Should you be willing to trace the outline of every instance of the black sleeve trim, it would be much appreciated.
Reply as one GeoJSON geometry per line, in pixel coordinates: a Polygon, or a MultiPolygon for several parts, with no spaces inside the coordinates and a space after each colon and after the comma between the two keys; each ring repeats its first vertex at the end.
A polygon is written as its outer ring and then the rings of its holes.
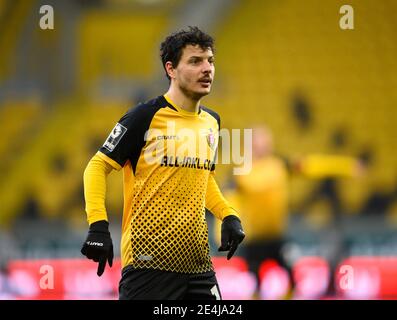
{"type": "Polygon", "coordinates": [[[155,114],[158,110],[166,106],[160,103],[159,97],[148,102],[140,104],[135,107],[130,109],[118,122],[105,143],[99,150],[118,163],[122,168],[129,159],[130,161],[135,175],[136,166],[142,149],[145,145],[145,134],[148,129],[155,114]],[[114,142],[110,140],[113,144],[111,148],[107,148],[106,145],[112,137],[112,132],[119,130],[117,127],[121,128],[122,135],[117,136],[118,140],[114,142]]]}
{"type": "Polygon", "coordinates": [[[216,119],[218,124],[218,130],[220,130],[221,125],[220,116],[214,111],[210,109],[203,106],[200,106],[200,108],[208,113],[216,119]]]}

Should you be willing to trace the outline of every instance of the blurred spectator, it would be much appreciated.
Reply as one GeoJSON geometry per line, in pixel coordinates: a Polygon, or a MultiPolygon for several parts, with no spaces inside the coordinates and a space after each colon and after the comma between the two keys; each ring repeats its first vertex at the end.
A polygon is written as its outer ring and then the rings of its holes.
{"type": "Polygon", "coordinates": [[[348,134],[346,128],[343,127],[339,127],[338,129],[337,127],[331,135],[331,147],[335,148],[333,149],[338,149],[342,148],[346,146],[348,142],[348,134]]]}
{"type": "Polygon", "coordinates": [[[357,157],[350,156],[341,154],[346,146],[348,140],[347,131],[343,128],[336,128],[330,137],[330,147],[333,152],[331,155],[319,154],[313,154],[302,157],[295,162],[294,167],[297,172],[309,178],[318,179],[318,184],[302,203],[299,210],[301,212],[305,212],[310,211],[310,207],[316,203],[323,202],[327,203],[335,220],[339,219],[340,215],[346,211],[343,205],[339,191],[338,183],[340,178],[355,178],[364,175],[373,158],[371,150],[367,148],[357,157]]]}
{"type": "MultiPolygon", "coordinates": [[[[234,176],[235,192],[234,196],[229,192],[229,200],[237,206],[245,225],[246,237],[244,245],[244,255],[247,260],[250,270],[259,278],[259,270],[261,265],[265,260],[270,259],[275,262],[280,266],[288,268],[281,253],[284,242],[284,236],[287,228],[288,218],[288,174],[286,165],[281,158],[274,155],[273,150],[273,137],[271,131],[267,128],[263,126],[253,128],[252,152],[253,160],[252,169],[250,173],[246,175],[234,176]]],[[[286,292],[288,287],[278,292],[283,296],[286,292]]]]}
{"type": "Polygon", "coordinates": [[[328,236],[330,236],[330,252],[328,256],[328,260],[330,271],[330,277],[329,286],[327,290],[327,295],[332,297],[335,293],[334,282],[334,271],[338,262],[345,256],[345,250],[341,233],[343,220],[342,216],[347,213],[347,209],[343,205],[339,187],[339,182],[341,178],[357,178],[365,174],[372,159],[372,154],[368,148],[357,157],[341,155],[348,140],[347,131],[342,128],[336,128],[330,137],[330,147],[335,153],[331,155],[317,154],[312,154],[301,158],[295,164],[296,171],[308,178],[319,180],[318,184],[303,202],[298,211],[307,214],[321,215],[325,211],[330,210],[330,215],[326,222],[328,236]],[[329,206],[316,209],[316,204],[329,206]]]}
{"type": "Polygon", "coordinates": [[[360,159],[349,156],[337,155],[312,154],[300,158],[300,159],[295,162],[294,168],[296,172],[301,174],[308,178],[319,179],[318,185],[304,201],[300,208],[299,212],[305,212],[309,211],[312,205],[320,201],[324,201],[328,202],[333,214],[336,218],[344,211],[338,189],[338,178],[349,178],[361,176],[365,171],[365,165],[360,159]]]}
{"type": "Polygon", "coordinates": [[[311,109],[308,100],[304,94],[300,89],[296,89],[292,96],[291,111],[295,121],[301,130],[305,130],[311,127],[313,121],[311,109]]]}
{"type": "Polygon", "coordinates": [[[291,274],[291,267],[287,262],[283,254],[283,248],[288,225],[289,203],[289,178],[292,173],[299,174],[311,179],[321,179],[320,188],[315,191],[307,201],[308,205],[319,197],[327,197],[336,213],[341,212],[340,200],[335,185],[337,177],[354,177],[363,174],[363,164],[361,160],[350,156],[319,154],[310,154],[293,161],[287,160],[280,156],[275,155],[273,147],[273,137],[271,131],[266,126],[258,126],[253,128],[252,152],[253,160],[252,171],[246,175],[233,176],[233,182],[234,192],[230,191],[226,194],[232,203],[237,206],[245,225],[246,239],[243,248],[244,255],[248,262],[250,270],[256,274],[260,285],[261,279],[268,279],[262,270],[268,270],[269,274],[278,275],[279,280],[270,279],[279,285],[283,284],[283,290],[277,289],[280,298],[288,292],[288,286],[294,286],[292,281],[286,287],[285,282],[285,276],[280,270],[288,271],[289,279],[292,280],[291,274]]]}

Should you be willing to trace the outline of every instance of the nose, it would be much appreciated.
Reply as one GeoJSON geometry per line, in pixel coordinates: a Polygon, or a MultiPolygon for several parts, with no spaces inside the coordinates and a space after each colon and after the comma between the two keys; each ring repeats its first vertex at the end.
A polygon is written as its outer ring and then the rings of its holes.
{"type": "Polygon", "coordinates": [[[213,65],[208,61],[204,61],[203,66],[202,72],[206,74],[211,74],[213,70],[213,65]]]}
{"type": "Polygon", "coordinates": [[[203,72],[207,71],[211,71],[212,69],[212,65],[208,60],[204,59],[202,64],[203,68],[203,72]]]}

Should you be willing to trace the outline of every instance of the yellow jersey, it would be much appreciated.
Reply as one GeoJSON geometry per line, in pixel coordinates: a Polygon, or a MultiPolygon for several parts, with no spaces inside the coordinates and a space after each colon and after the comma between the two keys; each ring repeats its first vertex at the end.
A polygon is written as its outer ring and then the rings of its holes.
{"type": "Polygon", "coordinates": [[[124,191],[121,249],[122,267],[131,266],[135,268],[149,268],[184,273],[202,273],[213,269],[209,254],[208,231],[205,215],[206,195],[209,178],[215,168],[215,156],[218,143],[220,120],[218,114],[200,105],[199,111],[195,113],[186,111],[173,103],[165,96],[160,96],[128,111],[118,122],[97,154],[101,158],[117,170],[123,169],[124,191]]]}

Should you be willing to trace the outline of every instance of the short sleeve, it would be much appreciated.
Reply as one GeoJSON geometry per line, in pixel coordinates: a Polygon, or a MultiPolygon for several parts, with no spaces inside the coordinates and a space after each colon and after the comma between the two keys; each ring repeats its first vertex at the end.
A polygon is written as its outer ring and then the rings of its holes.
{"type": "Polygon", "coordinates": [[[110,158],[110,164],[118,169],[124,166],[127,161],[130,160],[135,171],[135,169],[140,153],[145,144],[144,136],[150,125],[152,118],[159,108],[152,105],[141,104],[131,109],[116,123],[103,145],[98,151],[110,158]],[[121,167],[117,168],[112,161],[116,162],[121,167]]]}

